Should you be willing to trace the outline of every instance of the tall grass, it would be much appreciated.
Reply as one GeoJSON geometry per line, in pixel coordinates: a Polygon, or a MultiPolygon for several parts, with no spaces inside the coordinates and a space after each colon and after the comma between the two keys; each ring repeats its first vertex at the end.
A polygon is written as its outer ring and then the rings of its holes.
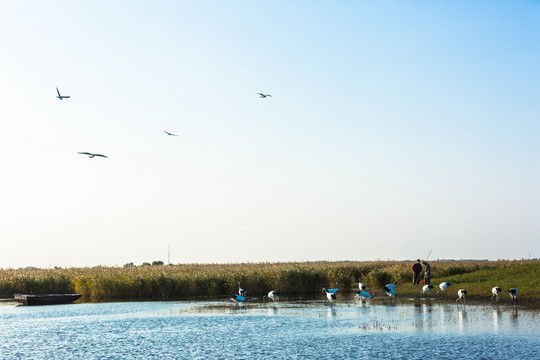
{"type": "MultiPolygon", "coordinates": [[[[282,294],[295,295],[303,295],[319,293],[322,287],[332,287],[337,281],[343,291],[349,291],[354,287],[360,278],[372,288],[381,288],[384,284],[394,281],[405,284],[411,282],[411,261],[378,261],[362,262],[349,261],[345,262],[308,262],[217,264],[188,264],[153,266],[75,268],[35,269],[0,269],[0,295],[11,295],[15,293],[80,293],[89,298],[102,299],[159,299],[230,295],[238,291],[238,281],[250,296],[260,296],[273,289],[279,289],[282,294]]],[[[539,261],[469,262],[440,262],[432,261],[431,265],[432,269],[432,278],[436,279],[475,273],[489,272],[494,269],[500,270],[501,274],[508,270],[528,265],[528,271],[536,272],[537,279],[540,271],[539,261]]]]}

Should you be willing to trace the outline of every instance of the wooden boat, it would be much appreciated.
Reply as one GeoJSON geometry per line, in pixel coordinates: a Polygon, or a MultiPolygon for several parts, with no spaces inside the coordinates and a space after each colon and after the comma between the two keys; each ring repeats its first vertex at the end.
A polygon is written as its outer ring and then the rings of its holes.
{"type": "Polygon", "coordinates": [[[83,295],[79,294],[40,294],[36,295],[22,294],[14,294],[14,300],[24,305],[47,305],[64,304],[68,304],[73,302],[79,299],[83,295]]]}

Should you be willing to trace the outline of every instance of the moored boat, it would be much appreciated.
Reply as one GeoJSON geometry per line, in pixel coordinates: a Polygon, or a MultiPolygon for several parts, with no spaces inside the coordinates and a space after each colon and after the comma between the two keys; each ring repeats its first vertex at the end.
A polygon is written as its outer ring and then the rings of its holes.
{"type": "Polygon", "coordinates": [[[39,294],[35,295],[27,294],[14,294],[14,300],[24,305],[47,305],[64,304],[68,304],[73,302],[79,299],[83,295],[79,294],[39,294]]]}

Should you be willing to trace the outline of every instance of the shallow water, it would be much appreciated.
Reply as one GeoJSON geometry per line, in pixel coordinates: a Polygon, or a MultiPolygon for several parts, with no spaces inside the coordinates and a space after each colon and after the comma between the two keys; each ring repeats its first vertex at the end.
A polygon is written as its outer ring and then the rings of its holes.
{"type": "Polygon", "coordinates": [[[8,305],[0,306],[0,359],[171,359],[184,358],[253,359],[340,358],[469,359],[538,358],[540,353],[540,339],[539,312],[510,307],[447,304],[426,300],[414,303],[368,302],[363,303],[356,299],[344,299],[331,306],[323,300],[267,303],[252,302],[236,306],[226,299],[215,301],[86,303],[68,305],[27,307],[8,305]]]}

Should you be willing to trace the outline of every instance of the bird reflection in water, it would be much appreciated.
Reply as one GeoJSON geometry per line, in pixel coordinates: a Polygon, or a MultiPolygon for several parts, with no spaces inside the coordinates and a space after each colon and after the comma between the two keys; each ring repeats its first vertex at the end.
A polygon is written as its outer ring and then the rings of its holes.
{"type": "Polygon", "coordinates": [[[498,332],[500,319],[501,317],[501,312],[498,307],[497,307],[493,309],[493,327],[495,332],[498,332]]]}
{"type": "Polygon", "coordinates": [[[337,316],[337,312],[335,308],[333,306],[329,308],[328,307],[327,313],[327,317],[330,318],[335,318],[337,316]]]}
{"type": "Polygon", "coordinates": [[[465,329],[466,326],[465,325],[467,322],[467,312],[465,306],[461,307],[458,307],[458,325],[461,333],[462,332],[463,333],[465,329]]]}

